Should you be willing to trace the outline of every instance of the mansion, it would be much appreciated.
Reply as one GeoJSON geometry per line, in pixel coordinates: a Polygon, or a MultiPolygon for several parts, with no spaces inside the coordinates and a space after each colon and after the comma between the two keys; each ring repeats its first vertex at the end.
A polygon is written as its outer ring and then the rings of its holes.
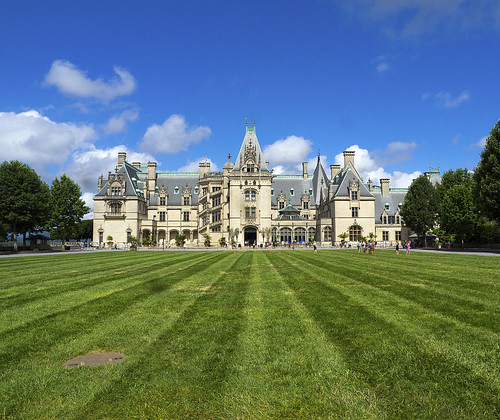
{"type": "Polygon", "coordinates": [[[340,241],[339,235],[346,233],[346,241],[357,241],[359,237],[376,235],[376,240],[390,243],[407,240],[410,234],[399,214],[407,189],[390,188],[388,179],[381,179],[379,186],[362,180],[355,168],[353,151],[344,151],[344,165],[331,165],[328,175],[319,159],[313,173],[309,174],[307,162],[302,163],[302,175],[274,175],[265,160],[256,135],[255,126],[247,126],[245,136],[236,159],[232,163],[230,154],[221,172],[211,172],[209,163],[199,163],[199,172],[159,172],[156,163],[127,162],[125,153],[118,153],[118,163],[114,172],[109,172],[106,179],[101,175],[98,180],[98,191],[94,198],[94,225],[93,240],[102,244],[110,235],[115,243],[124,243],[132,235],[140,241],[153,237],[160,246],[174,245],[177,234],[185,235],[187,246],[202,246],[208,234],[214,244],[223,236],[229,242],[259,245],[266,242],[305,243],[313,241],[326,247],[340,241]]]}

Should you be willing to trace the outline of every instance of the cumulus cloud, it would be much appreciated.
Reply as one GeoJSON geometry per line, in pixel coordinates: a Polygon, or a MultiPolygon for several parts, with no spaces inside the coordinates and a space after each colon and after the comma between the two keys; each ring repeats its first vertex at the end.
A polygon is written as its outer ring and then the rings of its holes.
{"type": "Polygon", "coordinates": [[[94,216],[94,204],[93,199],[95,194],[90,192],[85,192],[80,198],[84,201],[86,206],[90,208],[90,211],[82,218],[85,220],[92,220],[94,216]]]}
{"type": "Polygon", "coordinates": [[[68,61],[62,60],[55,60],[45,78],[44,85],[49,86],[55,86],[61,93],[76,97],[94,99],[106,103],[120,96],[130,95],[136,88],[136,83],[134,78],[128,71],[116,66],[113,68],[117,76],[109,81],[105,81],[100,78],[93,80],[87,76],[87,74],[68,61]]]}
{"type": "Polygon", "coordinates": [[[199,172],[199,163],[201,162],[205,162],[210,163],[210,171],[219,171],[219,168],[216,163],[211,160],[210,158],[204,157],[200,157],[193,160],[194,161],[188,160],[187,164],[179,168],[178,171],[183,172],[199,172]]]}
{"type": "Polygon", "coordinates": [[[271,144],[264,147],[263,152],[265,160],[269,161],[274,174],[282,174],[297,173],[301,168],[301,163],[308,160],[308,155],[311,151],[312,142],[309,140],[302,137],[291,135],[284,139],[278,140],[271,144]]]}
{"type": "Polygon", "coordinates": [[[43,171],[46,165],[62,165],[73,150],[82,147],[87,147],[97,138],[97,134],[93,127],[88,125],[79,125],[71,123],[57,123],[42,115],[38,111],[33,110],[16,114],[12,112],[0,112],[0,148],[3,160],[20,160],[39,170],[43,171]]]}
{"type": "Polygon", "coordinates": [[[107,134],[118,134],[126,131],[128,122],[132,122],[136,121],[139,117],[139,112],[136,110],[126,110],[121,113],[113,116],[109,119],[107,123],[102,126],[103,131],[107,134]]]}
{"type": "Polygon", "coordinates": [[[148,128],[142,139],[141,148],[152,152],[175,153],[187,150],[191,144],[196,144],[207,138],[211,135],[211,130],[208,126],[193,127],[189,127],[185,120],[184,116],[177,114],[173,114],[160,125],[154,124],[148,128]]]}
{"type": "Polygon", "coordinates": [[[484,148],[486,146],[486,142],[488,138],[488,136],[486,136],[482,138],[476,143],[475,144],[476,146],[480,148],[484,148]]]}
{"type": "MultiPolygon", "coordinates": [[[[356,169],[365,183],[369,178],[376,184],[380,183],[380,179],[389,178],[391,187],[395,187],[404,188],[409,186],[414,178],[418,177],[422,173],[418,171],[410,173],[395,171],[392,174],[386,171],[377,159],[373,157],[369,151],[360,147],[357,145],[352,145],[345,150],[355,151],[354,164],[356,169]]],[[[387,147],[387,150],[393,150],[398,151],[403,150],[407,150],[408,147],[394,142],[387,147]]],[[[335,163],[344,166],[343,152],[335,156],[335,163]]]]}
{"type": "Polygon", "coordinates": [[[127,161],[131,163],[136,161],[144,163],[151,161],[156,161],[152,155],[144,153],[140,153],[130,150],[126,146],[121,145],[106,149],[99,149],[92,145],[88,150],[76,151],[72,154],[72,161],[65,172],[81,186],[83,191],[96,191],[98,176],[102,173],[106,174],[107,171],[114,171],[116,166],[119,152],[123,152],[127,153],[127,161]]]}

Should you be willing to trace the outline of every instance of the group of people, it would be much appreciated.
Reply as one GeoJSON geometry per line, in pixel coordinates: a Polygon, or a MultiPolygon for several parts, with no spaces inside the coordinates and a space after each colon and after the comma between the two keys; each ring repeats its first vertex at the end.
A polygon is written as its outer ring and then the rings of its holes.
{"type": "MultiPolygon", "coordinates": [[[[406,255],[410,255],[411,243],[410,241],[406,241],[404,242],[404,246],[406,249],[406,255]]],[[[396,254],[399,255],[399,253],[400,245],[399,240],[396,245],[396,254]]]]}
{"type": "Polygon", "coordinates": [[[358,251],[359,253],[363,252],[364,254],[369,253],[369,254],[373,254],[375,250],[375,243],[374,241],[370,241],[366,242],[359,241],[357,245],[358,251]]]}

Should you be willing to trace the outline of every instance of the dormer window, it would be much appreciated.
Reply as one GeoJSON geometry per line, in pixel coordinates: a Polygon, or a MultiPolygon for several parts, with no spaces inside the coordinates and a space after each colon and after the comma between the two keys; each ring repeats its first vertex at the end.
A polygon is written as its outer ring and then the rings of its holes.
{"type": "Polygon", "coordinates": [[[249,163],[248,165],[247,163],[247,172],[252,173],[255,171],[255,165],[253,163],[249,163]]]}
{"type": "Polygon", "coordinates": [[[115,186],[111,187],[111,195],[113,196],[117,196],[121,195],[121,187],[119,186],[115,186]]]}
{"type": "Polygon", "coordinates": [[[271,196],[274,196],[274,190],[275,189],[271,188],[271,196]]]}
{"type": "Polygon", "coordinates": [[[197,185],[194,189],[194,194],[198,194],[199,192],[199,188],[197,185]]]}
{"type": "Polygon", "coordinates": [[[290,196],[294,196],[294,190],[292,187],[290,190],[290,196]]]}
{"type": "Polygon", "coordinates": [[[311,187],[309,190],[309,195],[312,196],[313,195],[313,191],[311,187]]]}
{"type": "Polygon", "coordinates": [[[389,203],[385,203],[385,210],[388,211],[390,210],[390,207],[389,203]]]}
{"type": "Polygon", "coordinates": [[[355,201],[358,200],[358,192],[357,190],[355,191],[351,191],[351,200],[355,201]]]}
{"type": "Polygon", "coordinates": [[[178,186],[177,185],[174,189],[174,194],[179,194],[179,190],[180,191],[178,186]]]}

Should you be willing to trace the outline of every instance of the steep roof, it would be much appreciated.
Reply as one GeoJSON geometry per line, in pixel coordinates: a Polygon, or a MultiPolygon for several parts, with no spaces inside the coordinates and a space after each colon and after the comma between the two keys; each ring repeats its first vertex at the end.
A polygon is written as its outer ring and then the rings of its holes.
{"type": "Polygon", "coordinates": [[[313,191],[313,196],[312,203],[319,206],[321,197],[326,198],[328,194],[328,190],[329,180],[322,166],[320,159],[320,155],[318,155],[317,164],[314,172],[312,181],[313,191]]]}
{"type": "MultiPolygon", "coordinates": [[[[273,191],[274,193],[271,198],[271,203],[273,206],[277,205],[277,198],[280,193],[284,194],[286,198],[286,202],[295,206],[301,206],[301,202],[302,194],[312,192],[312,178],[304,179],[302,175],[277,175],[273,177],[272,184],[273,191]]],[[[311,194],[311,201],[314,196],[314,194],[311,194]]]]}
{"type": "Polygon", "coordinates": [[[246,126],[246,133],[244,138],[234,165],[233,170],[241,170],[245,163],[247,159],[251,158],[257,166],[261,171],[268,170],[264,157],[257,138],[255,130],[255,126],[246,126]]]}
{"type": "Polygon", "coordinates": [[[359,195],[362,197],[368,197],[372,196],[372,195],[366,186],[359,177],[358,174],[351,170],[351,168],[349,168],[341,174],[338,180],[337,188],[334,191],[334,196],[349,196],[350,192],[349,191],[349,183],[356,181],[359,183],[359,195]]]}

